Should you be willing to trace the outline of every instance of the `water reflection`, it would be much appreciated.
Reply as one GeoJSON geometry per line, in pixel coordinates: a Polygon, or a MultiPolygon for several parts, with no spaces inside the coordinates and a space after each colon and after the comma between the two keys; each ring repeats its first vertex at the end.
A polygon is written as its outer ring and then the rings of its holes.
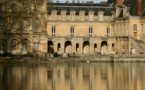
{"type": "Polygon", "coordinates": [[[0,65],[0,90],[145,90],[145,72],[144,67],[145,69],[145,63],[114,63],[116,64],[108,63],[58,63],[48,63],[46,64],[42,63],[39,63],[35,64],[30,64],[24,65],[26,64],[12,66],[4,65],[0,65]]]}

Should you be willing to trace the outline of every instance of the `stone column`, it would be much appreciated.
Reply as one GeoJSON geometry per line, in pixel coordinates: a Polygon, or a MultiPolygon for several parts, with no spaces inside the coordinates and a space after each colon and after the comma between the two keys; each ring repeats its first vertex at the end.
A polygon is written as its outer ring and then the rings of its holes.
{"type": "Polygon", "coordinates": [[[33,42],[34,44],[33,40],[33,36],[31,36],[29,40],[30,40],[30,43],[29,50],[27,51],[32,52],[33,52],[33,42]]]}
{"type": "Polygon", "coordinates": [[[128,54],[129,54],[129,48],[128,50],[129,45],[128,47],[128,41],[126,37],[124,40],[124,45],[125,53],[128,54]]]}
{"type": "Polygon", "coordinates": [[[120,23],[119,28],[119,36],[123,35],[122,34],[122,25],[120,23]]]}
{"type": "Polygon", "coordinates": [[[114,25],[112,25],[111,36],[114,36],[114,27],[115,29],[114,25]]]}
{"type": "Polygon", "coordinates": [[[64,47],[65,42],[66,41],[62,42],[61,43],[61,51],[59,52],[64,53],[65,51],[65,45],[64,47]]]}
{"type": "Polygon", "coordinates": [[[126,36],[126,23],[124,23],[124,36],[126,36]]]}
{"type": "Polygon", "coordinates": [[[116,41],[115,50],[117,54],[118,52],[118,39],[117,37],[115,41],[116,41]]]}
{"type": "Polygon", "coordinates": [[[57,52],[57,46],[58,42],[54,42],[53,40],[53,45],[54,53],[57,52]]]}
{"type": "Polygon", "coordinates": [[[130,24],[126,23],[126,36],[130,35],[129,34],[129,25],[130,24]]]}
{"type": "Polygon", "coordinates": [[[101,54],[101,41],[98,41],[97,44],[97,52],[100,52],[101,54]]]}
{"type": "Polygon", "coordinates": [[[90,54],[94,54],[94,44],[93,40],[90,40],[90,54]]]}
{"type": "Polygon", "coordinates": [[[115,25],[114,32],[114,36],[117,36],[117,25],[115,25]]]}
{"type": "Polygon", "coordinates": [[[122,36],[124,36],[124,24],[122,24],[122,36]]]}
{"type": "Polygon", "coordinates": [[[82,54],[83,54],[83,42],[81,43],[79,43],[79,52],[77,53],[82,54]]]}
{"type": "Polygon", "coordinates": [[[76,55],[76,44],[73,40],[72,43],[72,54],[74,54],[75,53],[76,55]]]}
{"type": "Polygon", "coordinates": [[[121,42],[121,38],[119,38],[118,43],[119,41],[118,46],[119,51],[118,54],[121,54],[121,47],[122,43],[121,42]]]}
{"type": "Polygon", "coordinates": [[[116,36],[118,36],[118,25],[116,25],[116,36]]]}
{"type": "Polygon", "coordinates": [[[112,41],[110,40],[108,40],[108,54],[111,54],[112,52],[112,41]]]}
{"type": "Polygon", "coordinates": [[[145,34],[145,24],[143,24],[143,34],[145,34]]]}

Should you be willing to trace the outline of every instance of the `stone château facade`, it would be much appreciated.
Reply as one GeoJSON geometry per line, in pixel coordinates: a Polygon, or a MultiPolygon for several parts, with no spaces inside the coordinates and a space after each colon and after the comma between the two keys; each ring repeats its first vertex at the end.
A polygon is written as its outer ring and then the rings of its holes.
{"type": "MultiPolygon", "coordinates": [[[[36,53],[39,55],[44,55],[56,53],[61,54],[65,53],[74,54],[137,54],[144,54],[145,50],[145,11],[143,11],[144,6],[142,5],[138,6],[140,0],[134,0],[132,3],[130,0],[126,1],[120,1],[122,2],[117,1],[115,2],[110,0],[106,3],[86,3],[82,2],[76,2],[68,3],[70,2],[62,3],[49,3],[43,2],[44,4],[39,7],[39,12],[37,13],[37,17],[28,19],[23,21],[24,26],[28,24],[27,28],[22,29],[18,32],[10,32],[3,37],[0,38],[1,42],[0,52],[1,54],[5,53],[18,54],[36,53]],[[14,36],[7,39],[11,33],[14,36]]],[[[142,3],[145,3],[143,0],[142,3]]]]}

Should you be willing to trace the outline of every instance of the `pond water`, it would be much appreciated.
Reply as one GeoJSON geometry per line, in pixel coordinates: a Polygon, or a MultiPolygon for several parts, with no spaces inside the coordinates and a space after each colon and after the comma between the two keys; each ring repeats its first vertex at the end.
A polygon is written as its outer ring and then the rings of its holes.
{"type": "Polygon", "coordinates": [[[13,65],[0,65],[0,90],[145,90],[145,63],[75,63],[71,62],[63,63],[49,62],[51,63],[37,63],[13,65]]]}

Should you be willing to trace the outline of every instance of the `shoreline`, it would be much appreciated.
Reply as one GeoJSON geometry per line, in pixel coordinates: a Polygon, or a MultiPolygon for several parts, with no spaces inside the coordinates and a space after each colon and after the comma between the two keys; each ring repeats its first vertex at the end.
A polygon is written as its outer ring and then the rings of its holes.
{"type": "Polygon", "coordinates": [[[88,62],[86,63],[95,62],[109,62],[113,63],[118,62],[145,62],[145,56],[125,56],[127,57],[123,56],[118,56],[102,55],[97,56],[93,55],[88,55],[84,56],[77,56],[61,57],[62,56],[56,57],[25,57],[27,56],[23,57],[24,56],[18,57],[8,57],[10,56],[4,57],[0,57],[0,64],[3,63],[40,63],[38,62],[47,63],[52,61],[57,62],[55,61],[60,62],[88,62]]]}

